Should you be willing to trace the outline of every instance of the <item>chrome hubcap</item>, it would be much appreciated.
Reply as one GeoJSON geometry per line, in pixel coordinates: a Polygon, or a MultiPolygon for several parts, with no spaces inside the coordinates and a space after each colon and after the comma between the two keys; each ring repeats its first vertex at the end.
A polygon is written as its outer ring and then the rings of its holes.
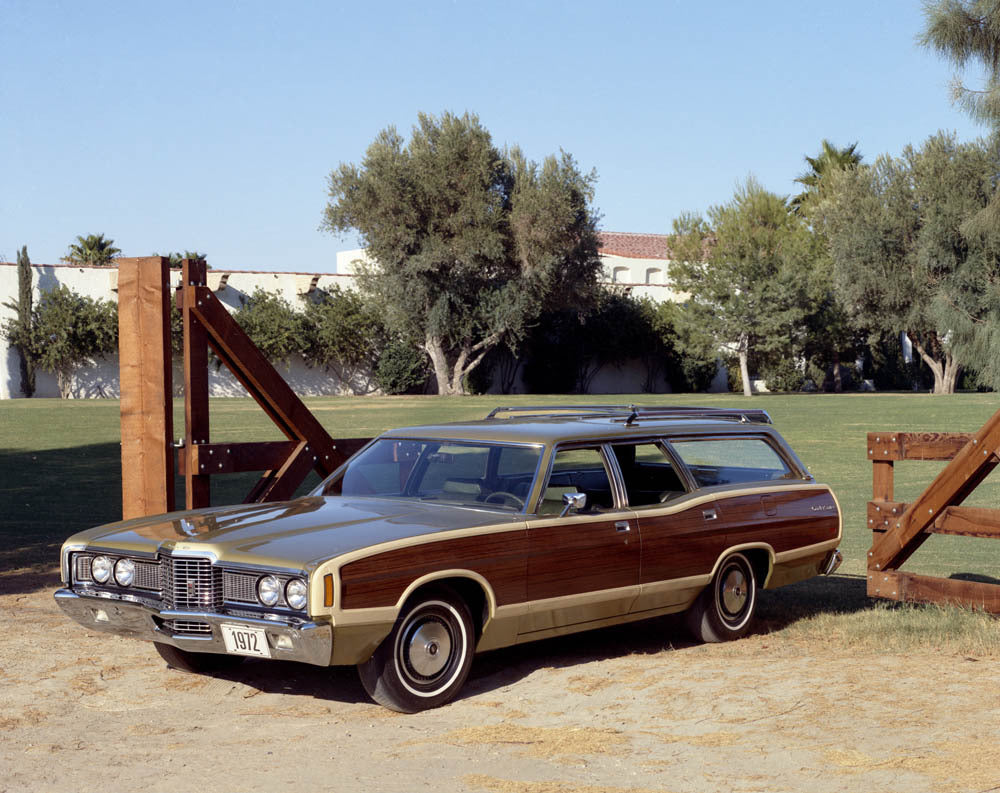
{"type": "Polygon", "coordinates": [[[435,621],[429,621],[422,624],[411,636],[406,649],[409,666],[418,675],[429,678],[438,674],[446,667],[451,651],[451,638],[444,625],[435,621]]]}
{"type": "Polygon", "coordinates": [[[721,598],[724,609],[731,615],[736,615],[743,609],[747,602],[749,593],[745,576],[739,569],[735,568],[727,573],[721,585],[721,598]]]}

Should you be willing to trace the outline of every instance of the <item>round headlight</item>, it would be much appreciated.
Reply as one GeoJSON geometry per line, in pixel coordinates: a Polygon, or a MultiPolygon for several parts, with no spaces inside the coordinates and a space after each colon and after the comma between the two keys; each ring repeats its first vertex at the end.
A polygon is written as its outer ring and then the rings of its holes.
{"type": "Polygon", "coordinates": [[[285,596],[287,604],[293,609],[300,610],[305,608],[307,603],[307,587],[304,581],[298,578],[294,578],[288,581],[285,590],[285,596]]]}
{"type": "Polygon", "coordinates": [[[277,604],[280,594],[280,582],[273,576],[265,576],[258,581],[257,588],[258,599],[266,606],[273,606],[277,604]]]}
{"type": "Polygon", "coordinates": [[[114,567],[114,576],[116,581],[121,587],[129,587],[133,582],[135,574],[135,563],[130,559],[124,558],[118,560],[114,567]]]}
{"type": "Polygon", "coordinates": [[[91,567],[91,574],[94,580],[99,583],[106,583],[111,577],[113,564],[107,556],[98,556],[93,559],[91,567]]]}

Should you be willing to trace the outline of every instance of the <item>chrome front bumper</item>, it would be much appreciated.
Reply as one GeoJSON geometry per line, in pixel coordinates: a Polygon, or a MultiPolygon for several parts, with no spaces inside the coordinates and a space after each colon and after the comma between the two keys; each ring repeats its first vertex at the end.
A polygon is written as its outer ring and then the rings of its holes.
{"type": "Polygon", "coordinates": [[[58,589],[54,595],[57,603],[67,615],[86,627],[119,635],[167,644],[192,652],[227,654],[220,626],[224,624],[265,629],[272,659],[297,661],[322,666],[330,666],[332,654],[332,629],[330,625],[307,621],[295,622],[283,619],[277,620],[230,616],[222,613],[160,610],[143,603],[100,597],[82,596],[68,589],[58,589]],[[211,633],[203,635],[176,634],[168,630],[164,623],[169,620],[199,621],[211,625],[211,633]]]}

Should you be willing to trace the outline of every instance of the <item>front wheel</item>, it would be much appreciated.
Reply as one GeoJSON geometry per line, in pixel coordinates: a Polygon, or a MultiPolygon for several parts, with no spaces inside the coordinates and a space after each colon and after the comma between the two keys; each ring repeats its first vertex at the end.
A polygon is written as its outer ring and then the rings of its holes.
{"type": "Polygon", "coordinates": [[[363,686],[371,698],[383,706],[400,712],[411,713],[439,706],[453,699],[464,683],[470,670],[474,651],[475,635],[468,605],[451,590],[443,587],[418,594],[408,602],[392,631],[368,661],[358,665],[359,676],[363,686]]]}
{"type": "Polygon", "coordinates": [[[733,553],[724,559],[710,584],[699,596],[689,610],[687,617],[688,628],[696,639],[705,642],[720,642],[740,638],[748,632],[756,604],[756,585],[753,567],[743,553],[733,553]]]}

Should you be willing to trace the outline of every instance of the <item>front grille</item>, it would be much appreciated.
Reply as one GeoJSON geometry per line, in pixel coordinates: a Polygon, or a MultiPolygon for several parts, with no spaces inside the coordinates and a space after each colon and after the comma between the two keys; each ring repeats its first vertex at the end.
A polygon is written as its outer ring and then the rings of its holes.
{"type": "Polygon", "coordinates": [[[169,608],[180,610],[209,611],[220,611],[223,601],[222,570],[214,567],[208,559],[167,556],[163,558],[163,584],[164,600],[169,608]]]}
{"type": "Polygon", "coordinates": [[[91,569],[93,557],[84,555],[78,555],[75,557],[76,563],[76,575],[75,580],[82,582],[92,582],[93,580],[91,569]]]}
{"type": "Polygon", "coordinates": [[[164,621],[164,627],[173,634],[196,635],[211,635],[212,631],[211,625],[202,621],[182,620],[168,620],[164,621]]]}
{"type": "Polygon", "coordinates": [[[223,573],[224,596],[225,601],[248,603],[256,605],[258,601],[256,593],[256,586],[258,575],[227,571],[223,573]]]}
{"type": "Polygon", "coordinates": [[[135,566],[135,578],[133,584],[135,588],[153,591],[160,591],[161,587],[161,566],[159,562],[150,562],[134,560],[135,566]]]}

